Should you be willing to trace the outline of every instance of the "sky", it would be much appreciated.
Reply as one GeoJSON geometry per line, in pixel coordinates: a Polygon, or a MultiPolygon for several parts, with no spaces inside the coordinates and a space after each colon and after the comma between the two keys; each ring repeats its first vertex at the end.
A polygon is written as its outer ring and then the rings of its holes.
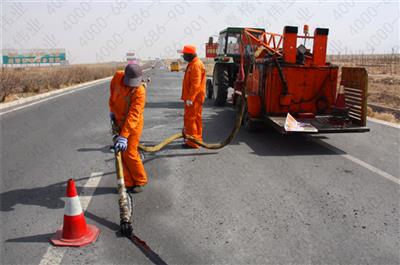
{"type": "Polygon", "coordinates": [[[309,25],[311,34],[317,26],[329,28],[328,54],[388,53],[399,52],[399,25],[400,9],[398,1],[359,2],[355,0],[337,1],[297,1],[291,0],[273,1],[214,1],[210,2],[200,1],[130,1],[70,1],[64,0],[11,2],[2,0],[1,5],[1,49],[44,49],[62,48],[67,50],[67,58],[71,64],[117,61],[126,61],[126,52],[135,52],[138,57],[143,59],[154,58],[179,58],[177,51],[187,44],[196,45],[200,57],[205,55],[205,44],[210,36],[216,37],[221,30],[229,26],[244,27],[261,27],[270,32],[282,33],[284,25],[298,26],[301,34],[304,24],[309,25]]]}

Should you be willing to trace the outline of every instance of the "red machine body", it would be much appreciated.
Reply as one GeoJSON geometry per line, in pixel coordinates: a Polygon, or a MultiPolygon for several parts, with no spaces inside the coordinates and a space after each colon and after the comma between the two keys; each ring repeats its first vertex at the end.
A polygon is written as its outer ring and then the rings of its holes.
{"type": "Polygon", "coordinates": [[[289,66],[282,69],[284,75],[286,76],[288,91],[285,93],[277,68],[272,66],[266,68],[263,64],[254,66],[252,73],[248,74],[246,83],[248,103],[249,106],[254,104],[258,107],[249,107],[249,113],[251,117],[258,118],[264,113],[275,115],[279,114],[298,113],[330,114],[330,110],[329,106],[335,105],[338,71],[337,67],[303,67],[289,66]]]}
{"type": "Polygon", "coordinates": [[[215,58],[217,55],[218,43],[214,43],[212,37],[210,37],[208,43],[205,44],[206,58],[215,58]]]}
{"type": "Polygon", "coordinates": [[[357,68],[348,68],[344,69],[347,80],[342,79],[342,84],[350,84],[350,88],[355,94],[351,95],[346,89],[346,102],[350,103],[346,109],[336,110],[335,105],[337,94],[339,67],[326,62],[328,29],[322,28],[316,28],[313,36],[308,35],[308,26],[306,35],[298,35],[297,27],[285,26],[283,34],[271,33],[245,28],[241,37],[241,56],[239,70],[234,87],[235,91],[234,102],[243,92],[244,86],[247,103],[247,117],[251,120],[266,120],[279,129],[283,130],[286,115],[289,113],[300,121],[305,121],[316,127],[319,132],[361,132],[369,130],[366,126],[366,105],[367,73],[357,68]],[[311,49],[305,48],[306,40],[314,44],[311,49]],[[356,71],[359,74],[353,77],[352,71],[356,71]],[[351,100],[351,96],[356,98],[351,100]]]}

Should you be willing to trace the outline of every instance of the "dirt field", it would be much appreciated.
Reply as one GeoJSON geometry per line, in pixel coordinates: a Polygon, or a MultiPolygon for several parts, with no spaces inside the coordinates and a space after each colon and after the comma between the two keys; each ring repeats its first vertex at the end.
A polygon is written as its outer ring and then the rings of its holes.
{"type": "Polygon", "coordinates": [[[64,66],[42,67],[9,68],[2,68],[0,76],[0,81],[1,85],[0,90],[0,102],[5,102],[14,100],[19,98],[46,92],[52,90],[102,78],[113,75],[117,69],[123,69],[124,64],[94,64],[92,65],[78,65],[64,66]]]}
{"type": "MultiPolygon", "coordinates": [[[[344,66],[365,67],[367,70],[369,75],[368,94],[368,104],[370,104],[368,112],[368,116],[392,122],[400,123],[400,122],[391,111],[387,112],[381,110],[387,107],[398,110],[397,113],[400,112],[400,54],[389,54],[387,55],[352,55],[328,56],[328,61],[329,61],[340,66],[344,66]],[[377,105],[382,107],[378,112],[373,105],[377,105]]],[[[208,76],[211,78],[214,64],[212,60],[205,60],[206,71],[208,76]]]]}
{"type": "Polygon", "coordinates": [[[400,110],[400,54],[386,54],[384,55],[362,55],[328,56],[329,61],[340,66],[347,66],[364,67],[367,69],[369,77],[368,84],[368,103],[369,105],[368,116],[392,122],[400,123],[400,120],[395,115],[399,116],[400,110]]]}
{"type": "Polygon", "coordinates": [[[342,66],[351,66],[364,67],[367,69],[369,76],[368,103],[380,105],[393,108],[400,108],[400,54],[391,54],[389,55],[359,55],[337,56],[329,56],[328,59],[333,63],[342,66]]]}
{"type": "Polygon", "coordinates": [[[384,106],[395,108],[400,108],[400,75],[396,75],[380,74],[376,75],[372,74],[369,77],[369,85],[368,102],[378,104],[384,106]]]}

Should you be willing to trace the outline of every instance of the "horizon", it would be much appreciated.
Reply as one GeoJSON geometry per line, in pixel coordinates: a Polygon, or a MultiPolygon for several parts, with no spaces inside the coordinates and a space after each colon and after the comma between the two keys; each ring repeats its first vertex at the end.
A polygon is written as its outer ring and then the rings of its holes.
{"type": "Polygon", "coordinates": [[[135,52],[137,57],[143,60],[158,58],[178,59],[180,55],[176,52],[185,44],[197,45],[199,57],[205,57],[204,45],[210,36],[215,37],[223,29],[230,26],[245,27],[262,27],[271,32],[281,33],[284,25],[298,25],[300,33],[304,24],[309,25],[311,34],[316,27],[329,27],[328,46],[328,55],[399,54],[399,3],[390,1],[358,2],[352,0],[336,2],[321,1],[301,2],[289,0],[278,2],[251,1],[241,2],[226,2],[157,1],[135,2],[117,1],[113,2],[69,1],[34,2],[1,2],[2,25],[1,54],[4,49],[29,49],[58,48],[65,49],[70,64],[89,64],[105,62],[123,62],[127,52],[135,52]]]}

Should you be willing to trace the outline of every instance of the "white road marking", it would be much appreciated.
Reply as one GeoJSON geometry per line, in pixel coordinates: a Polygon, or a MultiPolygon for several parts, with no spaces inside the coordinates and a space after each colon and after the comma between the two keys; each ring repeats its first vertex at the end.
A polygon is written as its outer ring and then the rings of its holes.
{"type": "Polygon", "coordinates": [[[388,126],[393,127],[399,129],[400,129],[400,124],[397,124],[385,121],[379,120],[374,118],[368,117],[367,120],[373,122],[388,126]]]}
{"type": "Polygon", "coordinates": [[[107,81],[112,78],[109,78],[89,85],[85,85],[81,87],[73,89],[68,89],[66,92],[57,94],[56,95],[52,95],[36,101],[11,109],[6,111],[0,112],[0,116],[1,116],[5,114],[32,106],[53,99],[74,93],[88,88],[94,86],[92,85],[97,85],[107,81]]]}
{"type": "MultiPolygon", "coordinates": [[[[83,190],[85,190],[85,195],[80,198],[81,205],[84,212],[86,210],[90,202],[95,191],[95,189],[87,189],[90,188],[94,188],[98,186],[103,175],[103,172],[94,172],[84,186],[83,185],[83,190]]],[[[57,247],[50,245],[47,250],[39,264],[40,265],[52,265],[61,264],[63,258],[67,248],[63,247],[57,247]]]]}
{"type": "Polygon", "coordinates": [[[13,108],[6,111],[0,112],[0,116],[1,115],[17,110],[32,106],[37,104],[51,99],[56,98],[76,92],[90,87],[110,80],[112,76],[100,79],[73,86],[55,90],[45,93],[29,97],[20,99],[18,100],[0,104],[0,110],[9,108],[13,108]],[[14,106],[18,106],[14,108],[14,106]]]}
{"type": "Polygon", "coordinates": [[[162,128],[168,126],[166,125],[155,125],[155,126],[148,128],[145,129],[147,130],[152,130],[162,128]]]}
{"type": "Polygon", "coordinates": [[[400,179],[395,177],[388,173],[369,164],[355,157],[348,154],[343,154],[338,151],[338,149],[325,142],[321,141],[323,140],[315,139],[313,137],[313,141],[327,148],[345,158],[369,170],[399,185],[400,185],[400,179]]]}

